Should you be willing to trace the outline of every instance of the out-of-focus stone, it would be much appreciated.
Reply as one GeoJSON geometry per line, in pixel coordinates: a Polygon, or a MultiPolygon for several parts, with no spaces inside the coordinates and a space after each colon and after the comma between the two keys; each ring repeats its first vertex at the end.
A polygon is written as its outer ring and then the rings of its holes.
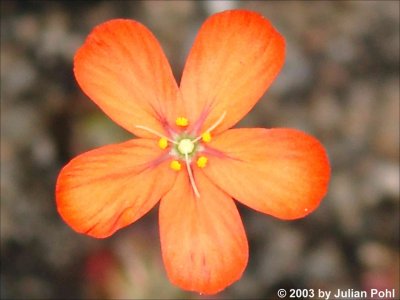
{"type": "Polygon", "coordinates": [[[215,1],[206,1],[205,3],[205,7],[207,11],[207,13],[211,15],[212,14],[226,10],[229,10],[238,8],[238,3],[240,2],[234,1],[225,1],[217,0],[215,1]]]}
{"type": "Polygon", "coordinates": [[[311,63],[308,59],[307,55],[303,51],[298,43],[287,41],[286,44],[286,56],[285,63],[280,74],[278,76],[276,80],[271,87],[271,91],[281,94],[288,93],[292,93],[304,89],[304,87],[309,85],[309,84],[312,79],[312,70],[311,63]]]}
{"type": "Polygon", "coordinates": [[[16,27],[14,32],[17,40],[23,45],[27,47],[36,47],[39,42],[40,27],[39,20],[31,14],[25,14],[20,17],[15,19],[12,25],[16,27]]]}
{"type": "Polygon", "coordinates": [[[394,260],[398,260],[395,253],[394,253],[388,248],[382,244],[372,241],[363,243],[358,250],[358,255],[363,266],[369,269],[380,270],[388,268],[392,265],[394,260]]]}
{"type": "Polygon", "coordinates": [[[26,147],[30,147],[36,136],[41,130],[43,125],[40,118],[40,113],[35,107],[32,102],[28,103],[23,103],[12,105],[2,105],[1,115],[1,119],[2,139],[4,138],[8,139],[11,143],[16,144],[20,149],[26,147]]]}
{"type": "Polygon", "coordinates": [[[345,263],[337,244],[334,240],[326,240],[309,252],[303,257],[301,261],[304,266],[304,273],[301,274],[302,278],[308,282],[309,286],[315,289],[321,288],[324,289],[334,290],[339,287],[342,287],[348,284],[352,285],[349,279],[349,274],[346,272],[345,263]]]}
{"type": "Polygon", "coordinates": [[[375,118],[376,122],[375,127],[371,129],[373,146],[377,153],[378,154],[389,158],[389,157],[396,161],[399,161],[400,145],[400,90],[398,78],[383,84],[381,88],[381,93],[377,97],[376,101],[377,103],[375,113],[375,118]]]}
{"type": "Polygon", "coordinates": [[[295,274],[300,266],[300,262],[302,261],[302,251],[304,243],[304,236],[301,235],[299,231],[292,227],[287,226],[284,224],[280,224],[275,228],[272,239],[264,245],[264,257],[260,257],[259,267],[258,269],[260,278],[263,278],[263,284],[269,286],[279,281],[283,274],[295,274]]]}
{"type": "Polygon", "coordinates": [[[345,102],[345,108],[342,125],[342,131],[349,143],[359,146],[364,148],[370,137],[371,129],[375,106],[376,92],[373,85],[366,81],[353,81],[351,85],[349,86],[350,90],[345,102]]]}
{"type": "Polygon", "coordinates": [[[53,165],[56,159],[56,155],[55,146],[53,142],[50,138],[49,136],[42,134],[37,136],[36,137],[36,138],[32,144],[32,157],[34,161],[39,165],[37,166],[45,167],[49,167],[53,165]]]}
{"type": "Polygon", "coordinates": [[[357,192],[358,188],[357,183],[348,172],[343,172],[341,173],[337,172],[331,177],[330,188],[330,204],[333,208],[332,212],[336,215],[342,231],[349,235],[356,235],[362,227],[362,214],[363,200],[357,192]]]}
{"type": "Polygon", "coordinates": [[[326,133],[328,136],[333,137],[337,134],[341,126],[342,120],[343,111],[337,98],[331,93],[315,93],[312,99],[312,104],[310,108],[310,112],[312,120],[314,124],[318,124],[318,129],[326,133]]]}
{"type": "Polygon", "coordinates": [[[2,103],[16,100],[30,89],[32,89],[35,81],[38,75],[32,63],[17,49],[13,45],[7,44],[4,45],[2,40],[1,62],[0,66],[1,74],[1,97],[2,103]]]}
{"type": "Polygon", "coordinates": [[[400,187],[399,178],[400,177],[398,164],[387,160],[378,159],[369,157],[361,161],[360,165],[358,167],[358,173],[360,174],[359,189],[360,196],[363,200],[366,207],[373,207],[376,205],[386,197],[390,197],[387,199],[398,199],[400,193],[399,191],[400,187]]]}

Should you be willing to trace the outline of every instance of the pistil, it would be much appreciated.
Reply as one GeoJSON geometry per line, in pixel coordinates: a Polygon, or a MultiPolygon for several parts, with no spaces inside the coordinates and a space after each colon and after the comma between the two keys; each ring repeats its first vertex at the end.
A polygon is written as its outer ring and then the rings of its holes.
{"type": "Polygon", "coordinates": [[[193,189],[194,193],[196,196],[196,197],[200,198],[200,194],[195,183],[194,177],[192,171],[189,160],[188,155],[189,154],[185,153],[185,160],[188,173],[190,182],[193,189]]]}

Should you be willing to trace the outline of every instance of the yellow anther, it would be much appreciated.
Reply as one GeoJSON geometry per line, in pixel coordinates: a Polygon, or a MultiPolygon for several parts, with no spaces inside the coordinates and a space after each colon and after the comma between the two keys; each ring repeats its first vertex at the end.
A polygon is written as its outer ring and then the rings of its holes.
{"type": "Polygon", "coordinates": [[[202,139],[203,142],[207,143],[211,141],[211,134],[210,132],[206,132],[201,135],[202,139]]]}
{"type": "Polygon", "coordinates": [[[172,160],[170,164],[170,168],[176,171],[177,171],[181,170],[181,164],[180,162],[176,160],[172,160]]]}
{"type": "Polygon", "coordinates": [[[177,126],[186,127],[188,124],[188,119],[187,119],[184,117],[178,117],[175,122],[177,126]]]}
{"type": "Polygon", "coordinates": [[[161,149],[166,149],[168,146],[168,140],[164,137],[163,137],[159,139],[158,144],[161,149]]]}
{"type": "Polygon", "coordinates": [[[195,146],[193,142],[189,139],[182,139],[179,143],[177,149],[178,147],[178,151],[182,154],[189,154],[193,152],[195,146]]]}
{"type": "Polygon", "coordinates": [[[200,168],[204,168],[206,165],[208,161],[208,158],[204,156],[200,156],[197,160],[197,166],[200,168]]]}

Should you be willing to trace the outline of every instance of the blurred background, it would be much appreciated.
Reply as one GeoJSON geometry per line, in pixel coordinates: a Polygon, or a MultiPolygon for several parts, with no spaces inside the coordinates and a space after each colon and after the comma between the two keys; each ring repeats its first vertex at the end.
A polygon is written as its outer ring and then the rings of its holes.
{"type": "Polygon", "coordinates": [[[333,171],[328,194],[317,211],[302,220],[284,222],[256,212],[238,204],[248,236],[250,247],[250,260],[242,279],[212,299],[274,299],[279,288],[318,288],[334,292],[338,289],[368,290],[372,288],[395,289],[399,296],[399,1],[273,1],[9,1],[1,0],[1,299],[122,299],[203,299],[207,297],[182,291],[169,283],[162,264],[158,233],[157,208],[140,220],[107,239],[97,240],[73,232],[57,214],[54,198],[54,185],[60,168],[77,154],[99,146],[126,140],[132,137],[108,119],[82,92],[76,84],[72,71],[73,55],[95,25],[113,18],[131,18],[140,21],[153,31],[161,43],[179,80],[188,51],[199,27],[206,17],[218,11],[235,8],[244,8],[257,11],[267,17],[287,40],[287,57],[283,71],[263,98],[239,126],[290,127],[304,130],[318,137],[328,149],[333,171]]]}

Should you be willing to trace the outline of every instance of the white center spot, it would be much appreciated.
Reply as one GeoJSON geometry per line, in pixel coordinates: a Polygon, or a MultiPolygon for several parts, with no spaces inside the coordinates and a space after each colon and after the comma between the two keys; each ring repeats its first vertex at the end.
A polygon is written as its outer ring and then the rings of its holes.
{"type": "Polygon", "coordinates": [[[193,142],[189,139],[182,139],[179,143],[177,147],[180,153],[183,154],[189,154],[193,152],[195,146],[193,142]]]}

